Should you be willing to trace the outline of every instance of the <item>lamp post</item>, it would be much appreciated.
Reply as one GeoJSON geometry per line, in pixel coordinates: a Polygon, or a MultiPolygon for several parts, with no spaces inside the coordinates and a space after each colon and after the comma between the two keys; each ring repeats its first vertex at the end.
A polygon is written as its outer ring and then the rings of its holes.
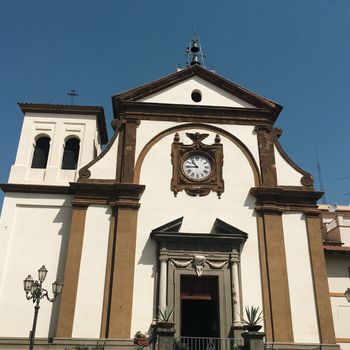
{"type": "Polygon", "coordinates": [[[50,298],[47,290],[42,287],[42,283],[43,283],[46,277],[48,271],[44,265],[38,270],[38,280],[34,281],[30,274],[23,282],[24,284],[24,292],[25,290],[27,300],[32,300],[35,305],[34,308],[34,316],[32,328],[30,332],[29,339],[30,341],[29,350],[32,350],[34,346],[35,333],[39,309],[40,307],[40,300],[46,297],[47,301],[54,302],[57,298],[61,292],[63,287],[63,283],[58,279],[52,284],[52,288],[53,298],[50,298]]]}
{"type": "Polygon", "coordinates": [[[347,288],[347,289],[344,294],[348,302],[350,302],[350,288],[347,288]]]}

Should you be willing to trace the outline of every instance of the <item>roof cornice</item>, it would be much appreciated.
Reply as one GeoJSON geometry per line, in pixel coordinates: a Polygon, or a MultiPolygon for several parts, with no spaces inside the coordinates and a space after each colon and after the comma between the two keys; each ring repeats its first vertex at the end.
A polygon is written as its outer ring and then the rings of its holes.
{"type": "MultiPolygon", "coordinates": [[[[143,103],[137,101],[143,98],[175,85],[193,76],[197,76],[213,84],[247,102],[262,110],[269,111],[272,117],[271,119],[276,120],[283,107],[274,102],[258,95],[198,65],[194,65],[157,80],[123,93],[112,96],[113,109],[114,113],[114,118],[119,118],[119,114],[123,113],[118,109],[127,102],[143,103]]],[[[203,108],[207,108],[207,106],[202,106],[203,108]]]]}
{"type": "Polygon", "coordinates": [[[44,113],[67,114],[92,115],[97,115],[97,124],[101,139],[102,144],[106,144],[108,142],[108,138],[106,126],[105,116],[103,107],[99,106],[91,106],[71,105],[55,104],[33,103],[27,103],[19,102],[18,104],[20,108],[23,113],[31,112],[36,113],[44,113]]]}

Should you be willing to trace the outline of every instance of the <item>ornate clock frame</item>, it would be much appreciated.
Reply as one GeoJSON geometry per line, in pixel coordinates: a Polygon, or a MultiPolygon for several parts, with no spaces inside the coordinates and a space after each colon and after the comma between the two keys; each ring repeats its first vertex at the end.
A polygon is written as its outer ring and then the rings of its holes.
{"type": "Polygon", "coordinates": [[[201,142],[210,135],[197,132],[195,133],[185,133],[192,140],[192,144],[183,144],[180,140],[179,134],[176,133],[172,144],[171,157],[173,168],[173,173],[171,183],[171,189],[176,197],[178,192],[184,190],[189,196],[206,196],[212,191],[216,192],[219,198],[224,191],[224,182],[222,174],[223,160],[223,147],[219,135],[216,135],[214,143],[210,145],[204,144],[201,142]],[[183,168],[184,161],[189,157],[196,154],[201,155],[210,160],[212,169],[210,175],[204,179],[200,180],[192,180],[185,175],[183,168]]]}

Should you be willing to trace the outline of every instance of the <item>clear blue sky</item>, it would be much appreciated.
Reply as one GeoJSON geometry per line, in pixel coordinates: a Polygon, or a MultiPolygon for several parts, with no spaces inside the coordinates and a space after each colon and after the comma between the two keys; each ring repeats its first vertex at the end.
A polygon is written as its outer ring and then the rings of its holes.
{"type": "Polygon", "coordinates": [[[111,118],[111,95],[130,89],[174,72],[176,64],[185,62],[184,51],[192,35],[193,28],[197,28],[206,57],[206,66],[214,66],[218,74],[284,106],[276,126],[284,129],[280,141],[287,152],[297,164],[313,174],[318,188],[315,152],[317,148],[328,203],[349,204],[350,198],[346,193],[350,192],[349,134],[350,52],[350,0],[259,0],[187,1],[145,0],[131,1],[105,0],[34,0],[2,0],[0,8],[0,95],[2,124],[0,142],[1,161],[0,182],[7,182],[10,165],[14,162],[22,121],[22,114],[16,102],[69,103],[67,92],[74,87],[80,93],[75,103],[85,105],[100,105],[104,107],[109,126],[111,118]]]}

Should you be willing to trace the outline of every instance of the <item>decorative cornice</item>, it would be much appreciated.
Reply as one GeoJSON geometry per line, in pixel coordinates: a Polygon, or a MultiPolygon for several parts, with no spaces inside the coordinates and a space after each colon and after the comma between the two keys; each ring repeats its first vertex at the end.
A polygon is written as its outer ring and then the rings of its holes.
{"type": "Polygon", "coordinates": [[[68,186],[59,186],[47,185],[27,184],[5,183],[1,184],[0,183],[0,187],[5,193],[10,192],[33,193],[56,194],[68,195],[72,195],[73,193],[70,187],[68,186]]]}
{"type": "Polygon", "coordinates": [[[103,107],[99,106],[88,106],[72,105],[54,104],[32,103],[25,103],[19,102],[18,104],[20,108],[23,113],[29,112],[40,113],[48,113],[67,114],[96,115],[97,119],[97,123],[99,131],[102,144],[106,144],[108,142],[108,138],[106,126],[105,116],[103,107]]]}
{"type": "Polygon", "coordinates": [[[70,183],[76,201],[80,201],[80,203],[86,203],[107,204],[113,206],[128,208],[133,208],[135,209],[139,207],[138,203],[146,186],[143,185],[118,183],[114,181],[93,181],[87,182],[70,183]]]}
{"type": "Polygon", "coordinates": [[[32,193],[69,195],[73,196],[72,203],[73,207],[85,207],[91,204],[109,205],[114,206],[128,208],[139,208],[139,201],[146,186],[143,185],[118,183],[112,180],[94,180],[96,181],[86,182],[70,183],[70,187],[66,186],[31,185],[23,184],[0,184],[0,188],[6,193],[9,192],[32,193]]]}
{"type": "Polygon", "coordinates": [[[202,243],[221,244],[225,244],[234,242],[239,243],[243,243],[247,238],[247,234],[242,235],[240,234],[215,234],[193,233],[187,233],[167,232],[151,231],[151,238],[158,242],[185,242],[192,243],[198,241],[202,243]]]}
{"type": "Polygon", "coordinates": [[[118,110],[118,118],[132,119],[133,118],[143,120],[187,122],[200,122],[205,123],[228,124],[254,125],[259,124],[274,124],[275,118],[268,109],[264,109],[211,106],[205,106],[157,103],[143,102],[125,101],[119,100],[115,103],[118,110]]]}
{"type": "Polygon", "coordinates": [[[278,214],[287,211],[292,211],[296,210],[301,211],[310,216],[314,215],[317,216],[321,214],[318,208],[317,201],[323,196],[323,192],[314,191],[299,187],[289,186],[291,187],[259,187],[251,188],[250,193],[256,197],[256,210],[278,214]]]}

